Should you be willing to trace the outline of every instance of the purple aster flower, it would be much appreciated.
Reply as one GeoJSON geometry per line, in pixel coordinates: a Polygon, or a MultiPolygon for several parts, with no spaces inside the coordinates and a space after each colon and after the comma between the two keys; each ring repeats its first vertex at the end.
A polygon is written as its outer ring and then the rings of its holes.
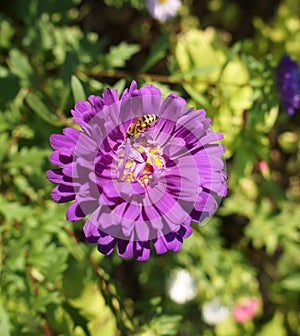
{"type": "Polygon", "coordinates": [[[163,100],[159,89],[151,85],[146,85],[138,89],[134,81],[129,89],[125,89],[120,99],[117,90],[106,89],[101,97],[91,95],[87,101],[78,101],[72,113],[74,121],[81,126],[82,131],[72,128],[64,128],[63,135],[55,134],[51,135],[50,142],[54,150],[50,157],[52,163],[62,167],[47,172],[48,179],[57,184],[51,194],[54,201],[59,202],[74,201],[67,210],[66,217],[69,222],[88,217],[84,227],[84,233],[88,242],[98,244],[98,251],[109,256],[116,246],[119,256],[125,258],[133,257],[139,260],[148,260],[152,248],[158,255],[170,250],[176,252],[181,248],[184,239],[192,233],[190,225],[192,221],[202,222],[215,212],[222,197],[226,195],[227,187],[222,156],[224,152],[223,145],[215,143],[223,138],[222,134],[213,132],[210,128],[210,119],[205,118],[205,111],[186,107],[186,101],[173,93],[163,100]]]}
{"type": "Polygon", "coordinates": [[[173,17],[176,15],[181,6],[181,1],[179,0],[147,0],[146,3],[146,7],[150,13],[153,18],[156,19],[161,22],[164,22],[173,17]]]}
{"type": "Polygon", "coordinates": [[[284,108],[290,116],[294,114],[296,109],[300,107],[300,76],[299,69],[297,63],[291,59],[288,55],[284,55],[280,61],[278,65],[276,70],[277,80],[277,88],[280,98],[282,104],[284,108]]]}

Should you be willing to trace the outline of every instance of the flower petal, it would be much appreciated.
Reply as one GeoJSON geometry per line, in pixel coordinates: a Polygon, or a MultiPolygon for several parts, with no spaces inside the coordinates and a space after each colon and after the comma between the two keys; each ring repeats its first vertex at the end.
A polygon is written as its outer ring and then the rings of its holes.
{"type": "Polygon", "coordinates": [[[75,194],[73,186],[68,186],[61,184],[57,186],[52,190],[51,195],[52,198],[55,202],[62,203],[71,201],[75,199],[75,194]]]}
{"type": "Polygon", "coordinates": [[[149,259],[151,250],[150,249],[150,245],[149,241],[145,242],[135,242],[134,251],[134,256],[137,260],[142,261],[148,260],[149,259]]]}
{"type": "Polygon", "coordinates": [[[117,247],[118,255],[121,256],[123,258],[132,258],[133,256],[133,249],[134,241],[130,240],[119,240],[118,243],[118,249],[117,247]]]}
{"type": "Polygon", "coordinates": [[[67,210],[66,215],[66,219],[69,221],[76,221],[81,219],[85,217],[86,215],[82,210],[78,203],[76,201],[70,205],[67,210]]]}

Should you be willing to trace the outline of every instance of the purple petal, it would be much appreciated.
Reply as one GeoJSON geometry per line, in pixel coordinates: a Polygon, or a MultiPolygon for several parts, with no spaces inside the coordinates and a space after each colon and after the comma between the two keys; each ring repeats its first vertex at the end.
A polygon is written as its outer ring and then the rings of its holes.
{"type": "Polygon", "coordinates": [[[133,248],[134,242],[129,240],[130,241],[122,240],[118,240],[118,249],[117,247],[118,255],[121,256],[123,258],[132,258],[133,256],[133,248]]]}
{"type": "Polygon", "coordinates": [[[174,132],[174,136],[180,137],[184,139],[187,144],[192,143],[203,137],[204,132],[207,128],[205,127],[205,123],[203,123],[203,117],[206,113],[202,110],[196,110],[198,111],[193,111],[188,114],[185,115],[180,118],[179,119],[176,125],[176,128],[174,132]]]}
{"type": "Polygon", "coordinates": [[[77,202],[76,201],[70,205],[67,210],[66,215],[66,219],[69,221],[76,221],[81,219],[85,217],[86,215],[82,210],[77,202]]]}
{"type": "Polygon", "coordinates": [[[217,203],[213,195],[208,192],[203,191],[199,196],[196,203],[194,207],[196,211],[204,212],[208,212],[211,215],[215,211],[217,207],[217,203]]]}
{"type": "Polygon", "coordinates": [[[104,106],[104,101],[101,97],[93,95],[90,95],[88,98],[88,100],[90,103],[95,109],[96,113],[98,113],[102,111],[104,106]]]}
{"type": "Polygon", "coordinates": [[[59,184],[63,184],[67,186],[74,186],[74,182],[73,182],[72,178],[69,177],[64,175],[63,173],[63,169],[61,168],[57,169],[49,170],[46,172],[46,176],[48,180],[54,183],[59,184]]]}
{"type": "MultiPolygon", "coordinates": [[[[163,227],[163,223],[161,214],[150,204],[151,205],[145,206],[143,207],[143,211],[144,210],[147,217],[147,221],[149,221],[151,222],[151,226],[156,230],[161,230],[163,227]]],[[[146,220],[145,217],[144,220],[146,220]]]]}
{"type": "Polygon", "coordinates": [[[136,81],[132,81],[132,83],[130,85],[129,89],[127,88],[124,90],[122,96],[121,95],[121,100],[125,100],[131,97],[133,93],[137,88],[137,86],[136,81]]]}
{"type": "Polygon", "coordinates": [[[61,184],[54,188],[51,193],[51,196],[54,201],[60,203],[68,202],[74,200],[75,198],[74,188],[72,186],[68,186],[64,185],[61,184]]]}
{"type": "Polygon", "coordinates": [[[116,244],[116,241],[112,241],[112,242],[106,245],[98,244],[98,251],[103,254],[106,255],[110,255],[113,251],[116,244]]]}
{"type": "MultiPolygon", "coordinates": [[[[180,229],[178,230],[177,235],[178,235],[183,238],[188,238],[192,233],[192,228],[188,225],[181,225],[180,229]]],[[[189,217],[188,220],[189,224],[191,221],[191,217],[189,217]]]]}
{"type": "Polygon", "coordinates": [[[150,254],[151,250],[150,251],[150,246],[149,242],[135,242],[134,255],[135,258],[140,261],[145,261],[149,259],[150,258],[150,254]]]}
{"type": "Polygon", "coordinates": [[[73,148],[74,146],[73,138],[72,140],[64,135],[56,134],[52,134],[50,137],[50,141],[51,147],[55,150],[65,149],[69,150],[73,148]]]}
{"type": "Polygon", "coordinates": [[[61,152],[55,151],[50,154],[49,160],[54,164],[59,166],[63,166],[68,164],[72,162],[73,158],[72,154],[65,151],[59,151],[61,152]]]}
{"type": "Polygon", "coordinates": [[[181,237],[177,237],[175,233],[171,232],[152,241],[157,254],[162,254],[170,250],[176,252],[181,248],[182,244],[182,239],[181,237]],[[177,239],[179,238],[180,240],[177,239]]]}
{"type": "Polygon", "coordinates": [[[100,238],[100,234],[99,229],[95,226],[88,220],[85,224],[83,228],[83,231],[86,238],[89,243],[97,243],[98,239],[100,238]]]}
{"type": "Polygon", "coordinates": [[[182,98],[174,94],[170,94],[163,102],[160,113],[159,112],[159,117],[161,117],[168,120],[177,121],[179,117],[183,112],[183,110],[186,105],[186,101],[182,98]]]}
{"type": "Polygon", "coordinates": [[[111,105],[119,101],[118,94],[118,90],[112,90],[108,88],[104,90],[103,97],[104,103],[107,105],[111,105]]]}
{"type": "Polygon", "coordinates": [[[152,190],[151,194],[149,194],[149,199],[160,214],[168,221],[169,225],[175,224],[176,225],[181,223],[184,222],[187,216],[187,213],[182,209],[177,200],[175,200],[173,196],[163,190],[159,190],[159,188],[156,188],[152,190]]]}
{"type": "Polygon", "coordinates": [[[223,139],[224,137],[222,133],[213,132],[209,132],[208,134],[200,139],[199,140],[198,144],[197,144],[196,148],[203,147],[210,144],[210,143],[215,142],[216,142],[223,139]]]}
{"type": "Polygon", "coordinates": [[[145,86],[141,87],[140,92],[142,101],[143,115],[150,114],[156,114],[160,111],[161,101],[161,94],[160,90],[152,85],[146,84],[145,86]]]}
{"type": "Polygon", "coordinates": [[[137,235],[137,239],[142,241],[146,241],[150,239],[149,238],[150,231],[148,223],[144,222],[140,222],[135,226],[135,230],[137,235]]]}
{"type": "Polygon", "coordinates": [[[168,251],[165,241],[164,237],[158,237],[158,238],[153,240],[153,244],[157,254],[163,254],[167,252],[168,251]]]}
{"type": "Polygon", "coordinates": [[[83,101],[79,101],[75,104],[75,108],[70,112],[72,113],[74,122],[77,123],[84,129],[88,122],[93,118],[96,113],[95,109],[92,106],[89,102],[83,101]]]}
{"type": "MultiPolygon", "coordinates": [[[[83,157],[88,154],[90,157],[92,153],[97,153],[97,150],[98,146],[94,139],[91,138],[91,137],[84,133],[82,133],[82,134],[79,138],[76,144],[75,153],[77,157],[83,157]]],[[[95,154],[94,154],[95,156],[97,155],[95,154]]]]}

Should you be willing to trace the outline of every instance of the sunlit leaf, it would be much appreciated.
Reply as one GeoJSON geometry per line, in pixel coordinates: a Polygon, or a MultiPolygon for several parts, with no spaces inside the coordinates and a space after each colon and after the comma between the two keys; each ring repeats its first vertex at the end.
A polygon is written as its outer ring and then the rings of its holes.
{"type": "Polygon", "coordinates": [[[0,302],[0,324],[1,336],[10,336],[11,334],[10,330],[11,328],[9,317],[7,313],[2,306],[1,301],[0,302]]]}
{"type": "Polygon", "coordinates": [[[277,336],[287,336],[287,335],[284,324],[284,318],[282,314],[278,312],[276,312],[274,316],[271,320],[271,321],[265,324],[262,329],[258,334],[257,332],[257,336],[270,336],[268,335],[277,336]]]}
{"type": "Polygon", "coordinates": [[[288,290],[297,291],[299,292],[300,290],[300,273],[296,273],[289,276],[282,281],[281,282],[282,287],[288,289],[288,290]]]}
{"type": "Polygon", "coordinates": [[[135,54],[140,50],[140,46],[136,44],[129,44],[125,42],[121,42],[120,44],[116,46],[112,46],[109,51],[109,52],[106,57],[106,60],[109,66],[113,68],[118,67],[123,67],[125,66],[127,61],[131,59],[131,57],[135,54]]]}
{"type": "Polygon", "coordinates": [[[73,94],[74,100],[76,102],[80,100],[86,100],[86,96],[84,90],[84,89],[79,79],[74,75],[71,78],[71,86],[73,94]]]}

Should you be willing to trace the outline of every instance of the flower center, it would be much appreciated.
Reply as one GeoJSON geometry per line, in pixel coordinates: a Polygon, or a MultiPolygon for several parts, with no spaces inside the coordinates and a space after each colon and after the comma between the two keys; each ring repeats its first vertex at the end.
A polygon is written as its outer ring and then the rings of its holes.
{"type": "Polygon", "coordinates": [[[159,3],[162,4],[166,3],[167,0],[158,0],[159,3]]]}
{"type": "Polygon", "coordinates": [[[156,185],[160,177],[166,169],[166,165],[162,150],[159,146],[148,139],[144,135],[139,135],[136,140],[133,141],[127,137],[125,140],[119,147],[117,151],[117,157],[118,177],[119,181],[130,182],[139,182],[144,187],[150,187],[156,185]]]}

